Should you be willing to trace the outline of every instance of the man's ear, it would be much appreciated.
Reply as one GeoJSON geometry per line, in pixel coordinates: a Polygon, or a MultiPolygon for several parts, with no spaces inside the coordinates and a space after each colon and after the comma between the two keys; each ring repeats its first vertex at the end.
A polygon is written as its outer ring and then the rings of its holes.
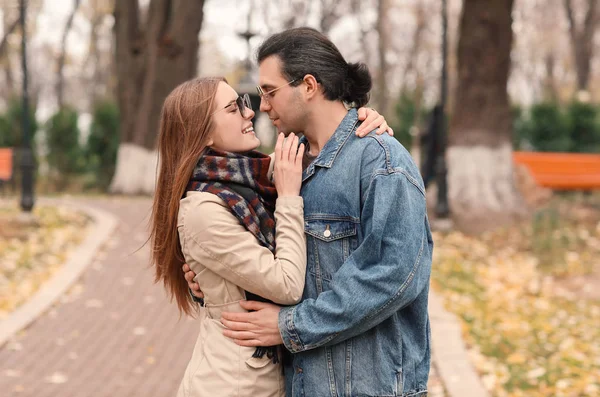
{"type": "Polygon", "coordinates": [[[319,93],[320,93],[320,84],[319,84],[314,76],[310,74],[306,74],[303,79],[304,85],[302,88],[304,92],[303,92],[306,99],[310,99],[312,98],[319,93]]]}

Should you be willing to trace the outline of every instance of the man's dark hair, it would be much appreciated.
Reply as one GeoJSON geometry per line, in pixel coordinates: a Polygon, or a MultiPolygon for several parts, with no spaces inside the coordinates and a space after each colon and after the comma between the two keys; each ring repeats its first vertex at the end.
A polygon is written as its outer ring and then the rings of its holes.
{"type": "Polygon", "coordinates": [[[363,63],[347,63],[336,46],[323,34],[312,28],[302,27],[287,30],[273,35],[266,39],[258,49],[257,58],[259,64],[267,58],[274,55],[278,57],[282,64],[282,74],[290,81],[297,79],[292,85],[297,87],[306,74],[311,74],[322,85],[325,97],[330,100],[340,100],[358,107],[366,105],[369,100],[369,93],[372,87],[372,79],[367,66],[363,63]]]}

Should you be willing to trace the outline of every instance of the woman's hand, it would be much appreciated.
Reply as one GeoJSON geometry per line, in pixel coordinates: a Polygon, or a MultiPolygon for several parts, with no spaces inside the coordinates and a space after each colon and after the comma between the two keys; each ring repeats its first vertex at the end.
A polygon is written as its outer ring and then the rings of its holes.
{"type": "Polygon", "coordinates": [[[278,137],[275,149],[274,181],[279,197],[292,196],[299,196],[302,180],[302,161],[304,153],[304,144],[298,145],[299,138],[292,132],[284,142],[284,134],[280,133],[278,137]]]}
{"type": "Polygon", "coordinates": [[[380,135],[386,132],[391,136],[393,136],[393,129],[389,127],[384,117],[378,113],[375,109],[362,107],[358,109],[358,119],[364,122],[356,129],[356,135],[362,138],[377,128],[376,134],[380,135]]]}

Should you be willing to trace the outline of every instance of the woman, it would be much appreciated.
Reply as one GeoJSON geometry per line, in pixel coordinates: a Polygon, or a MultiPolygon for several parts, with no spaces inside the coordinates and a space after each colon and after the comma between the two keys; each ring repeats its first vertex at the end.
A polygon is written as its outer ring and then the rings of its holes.
{"type": "MultiPolygon", "coordinates": [[[[223,326],[219,321],[221,311],[243,311],[239,303],[243,299],[264,300],[284,305],[294,304],[300,300],[304,286],[306,266],[306,250],[303,219],[303,201],[299,194],[301,184],[304,147],[292,133],[285,142],[282,133],[278,138],[273,162],[270,157],[254,151],[260,144],[253,131],[251,120],[254,115],[247,96],[239,97],[223,78],[200,78],[183,83],[168,96],[162,108],[158,148],[160,159],[160,168],[151,221],[152,261],[156,268],[156,281],[162,281],[182,312],[192,315],[194,311],[186,280],[181,276],[181,267],[186,262],[197,275],[204,296],[205,307],[200,312],[200,330],[194,350],[179,389],[178,396],[285,396],[279,348],[247,348],[238,346],[222,334],[223,326]],[[276,185],[271,184],[271,172],[276,185]]],[[[366,122],[376,120],[379,115],[374,111],[366,122]]]]}

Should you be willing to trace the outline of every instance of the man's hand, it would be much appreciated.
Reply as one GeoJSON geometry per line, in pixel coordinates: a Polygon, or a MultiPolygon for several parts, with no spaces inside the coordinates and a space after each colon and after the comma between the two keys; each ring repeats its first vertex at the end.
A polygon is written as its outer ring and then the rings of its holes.
{"type": "Polygon", "coordinates": [[[187,280],[188,286],[192,292],[193,295],[198,298],[203,299],[204,295],[202,291],[201,291],[198,283],[194,281],[194,277],[197,275],[189,268],[188,264],[184,264],[182,267],[184,274],[185,279],[187,280]]]}
{"type": "Polygon", "coordinates": [[[227,337],[233,339],[235,343],[241,346],[253,347],[258,346],[271,346],[278,345],[283,343],[278,326],[278,321],[279,313],[281,308],[276,305],[262,302],[250,301],[241,301],[240,304],[245,310],[254,310],[256,311],[245,313],[239,313],[223,312],[221,320],[222,324],[228,328],[222,333],[227,337]]]}
{"type": "Polygon", "coordinates": [[[372,131],[378,128],[376,134],[380,135],[386,132],[391,136],[393,136],[393,129],[389,127],[384,117],[378,113],[375,109],[362,107],[358,109],[358,119],[364,122],[357,128],[356,135],[362,138],[372,131]]]}

